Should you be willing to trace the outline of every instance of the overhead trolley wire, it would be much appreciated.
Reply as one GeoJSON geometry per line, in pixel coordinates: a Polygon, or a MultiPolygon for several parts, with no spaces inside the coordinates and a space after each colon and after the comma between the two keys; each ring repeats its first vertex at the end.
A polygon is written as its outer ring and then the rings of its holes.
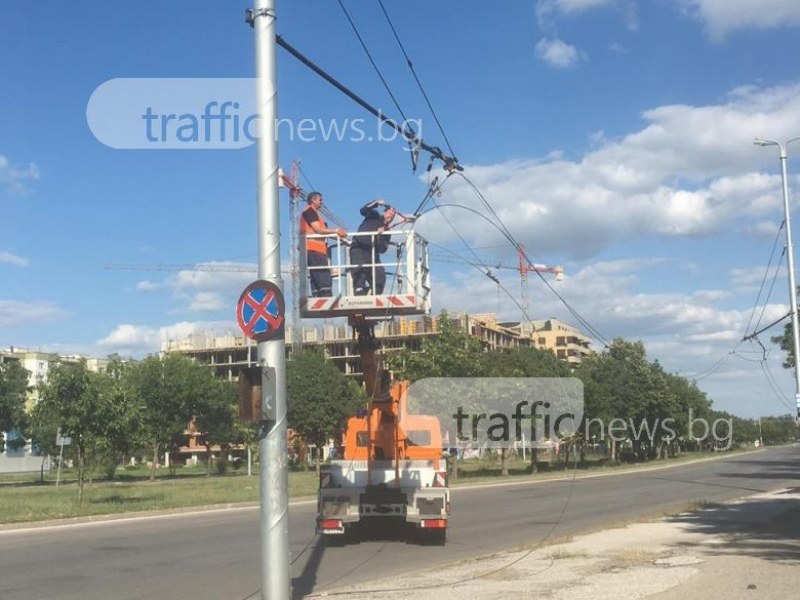
{"type": "MultiPolygon", "coordinates": [[[[422,149],[429,153],[432,157],[427,170],[430,174],[433,158],[443,161],[443,168],[447,173],[447,178],[456,172],[462,172],[463,168],[456,159],[451,145],[423,87],[401,42],[384,6],[381,1],[381,7],[400,46],[428,105],[451,153],[451,156],[445,155],[440,148],[428,145],[417,135],[384,115],[332,77],[295,49],[279,36],[276,37],[276,42],[293,56],[361,106],[370,112],[382,122],[390,126],[403,136],[409,144],[413,144],[413,151],[417,153],[422,149]]],[[[508,295],[521,311],[526,318],[530,319],[525,310],[513,296],[488,269],[484,272],[480,265],[480,258],[475,251],[457,230],[440,208],[434,197],[440,194],[441,185],[436,177],[429,185],[429,189],[414,215],[415,219],[427,201],[432,200],[448,223],[467,248],[478,260],[478,264],[472,265],[492,280],[508,295]]],[[[472,181],[465,177],[466,181],[474,191],[482,200],[487,209],[496,221],[493,225],[499,229],[503,235],[525,258],[531,264],[522,247],[514,238],[491,205],[472,181]]],[[[553,289],[539,271],[536,272],[548,287],[567,308],[574,317],[607,346],[608,342],[597,329],[593,327],[553,289]]],[[[552,533],[563,518],[572,494],[572,487],[567,500],[562,508],[562,512],[545,539],[552,533]]],[[[347,16],[362,43],[362,47],[367,50],[352,20],[347,16]]],[[[495,569],[490,573],[497,573],[518,561],[514,561],[508,565],[495,569]]],[[[415,170],[417,164],[416,155],[412,155],[412,163],[415,170]]],[[[395,99],[395,106],[404,118],[406,118],[395,99]]],[[[465,580],[469,581],[488,575],[482,574],[465,580]]],[[[323,595],[340,595],[334,591],[323,595]]],[[[374,68],[380,73],[367,51],[374,68]]],[[[532,553],[536,548],[532,548],[525,555],[532,553]]],[[[347,15],[341,0],[339,4],[347,15]]],[[[380,77],[389,91],[383,76],[380,77]]],[[[319,596],[324,594],[313,594],[309,597],[319,596]]],[[[374,590],[382,593],[388,590],[374,590]]]]}
{"type": "Polygon", "coordinates": [[[766,360],[762,360],[761,363],[762,370],[769,385],[775,395],[789,410],[794,411],[794,407],[792,405],[790,400],[780,391],[780,387],[774,377],[768,365],[766,360]]]}
{"type": "MultiPolygon", "coordinates": [[[[782,221],[775,239],[768,263],[753,308],[745,332],[746,336],[753,318],[757,309],[760,298],[763,291],[765,282],[769,272],[777,245],[780,233],[786,221],[782,221]]],[[[762,319],[770,298],[780,266],[787,249],[783,247],[779,260],[775,267],[775,271],[773,277],[769,290],[765,298],[760,315],[753,328],[754,331],[757,330],[762,319]]]]}
{"type": "MultiPolygon", "coordinates": [[[[524,248],[515,238],[505,225],[484,195],[472,181],[463,173],[457,173],[463,178],[494,217],[504,236],[522,255],[525,261],[531,266],[532,262],[528,256],[524,248]]],[[[539,271],[534,271],[549,289],[567,309],[573,317],[597,339],[603,343],[606,347],[610,346],[610,343],[601,332],[590,323],[560,295],[539,271]]]]}
{"type": "MultiPolygon", "coordinates": [[[[348,227],[346,223],[333,211],[323,204],[320,209],[320,210],[329,222],[336,224],[339,227],[346,230],[348,227]]],[[[303,169],[298,160],[297,162],[298,171],[311,188],[313,190],[317,189],[310,180],[303,169]]],[[[307,195],[300,186],[297,186],[297,191],[299,199],[306,200],[307,195]]]]}
{"type": "Polygon", "coordinates": [[[757,321],[754,327],[754,331],[758,328],[760,324],[772,293],[779,271],[783,258],[786,253],[786,248],[784,247],[778,262],[775,268],[772,281],[768,292],[763,304],[761,312],[757,321]]]}
{"type": "Polygon", "coordinates": [[[368,59],[401,116],[404,120],[404,124],[412,135],[417,135],[408,123],[408,119],[395,96],[368,48],[352,18],[341,0],[337,0],[338,4],[343,12],[368,59]]]}
{"type": "Polygon", "coordinates": [[[398,34],[382,0],[378,0],[383,13],[400,48],[403,54],[421,93],[441,133],[451,155],[455,157],[455,152],[450,142],[426,92],[418,76],[411,60],[398,34]]]}
{"type": "Polygon", "coordinates": [[[304,55],[285,40],[279,34],[276,38],[276,43],[299,61],[373,115],[383,123],[391,127],[403,136],[406,141],[413,144],[415,148],[420,148],[443,162],[445,170],[452,171],[460,171],[464,169],[454,157],[446,155],[441,149],[426,143],[419,135],[412,133],[363,99],[354,92],[345,86],[304,55]]]}
{"type": "MultiPolygon", "coordinates": [[[[475,184],[463,174],[463,168],[454,156],[448,156],[439,148],[426,143],[418,136],[396,122],[368,103],[321,68],[278,35],[275,42],[299,61],[376,117],[381,121],[394,129],[416,148],[424,150],[433,157],[442,161],[444,170],[449,174],[456,173],[460,174],[497,222],[499,228],[505,237],[523,256],[529,265],[531,262],[523,247],[516,240],[500,218],[495,210],[475,184]]],[[[539,276],[578,322],[606,346],[610,345],[608,340],[559,294],[555,290],[538,271],[539,276]]],[[[421,206],[431,198],[437,188],[432,184],[421,206]]]]}

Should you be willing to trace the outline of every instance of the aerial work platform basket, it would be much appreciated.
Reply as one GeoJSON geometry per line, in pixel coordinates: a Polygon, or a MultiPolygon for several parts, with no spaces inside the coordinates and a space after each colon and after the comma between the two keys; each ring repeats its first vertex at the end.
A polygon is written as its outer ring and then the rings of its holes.
{"type": "Polygon", "coordinates": [[[323,235],[317,234],[307,235],[305,239],[325,239],[328,244],[329,266],[308,266],[305,244],[301,238],[299,264],[301,288],[300,301],[300,312],[302,318],[322,318],[360,316],[370,319],[387,319],[399,315],[421,315],[430,313],[431,302],[430,272],[427,240],[411,230],[402,231],[348,233],[346,238],[340,238],[334,234],[323,235]],[[378,236],[389,236],[389,249],[375,261],[370,258],[356,262],[350,259],[356,236],[360,239],[369,238],[374,244],[378,236]],[[310,282],[311,273],[316,270],[329,270],[332,278],[332,291],[329,297],[312,297],[310,282]],[[360,271],[372,285],[366,292],[356,293],[353,277],[360,271]],[[385,275],[385,284],[382,291],[376,289],[375,283],[381,279],[381,269],[385,275]]]}

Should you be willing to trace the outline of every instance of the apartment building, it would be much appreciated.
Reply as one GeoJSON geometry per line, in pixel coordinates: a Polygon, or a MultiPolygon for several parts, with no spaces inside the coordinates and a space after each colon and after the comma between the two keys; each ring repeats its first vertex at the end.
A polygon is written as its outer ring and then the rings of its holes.
{"type": "Polygon", "coordinates": [[[578,366],[584,357],[592,352],[590,348],[592,339],[576,328],[554,318],[544,320],[535,320],[530,322],[532,331],[531,335],[536,348],[552,350],[559,359],[565,360],[573,368],[578,366]]]}
{"type": "MultiPolygon", "coordinates": [[[[38,386],[46,382],[51,368],[56,364],[73,363],[86,360],[88,369],[97,372],[104,372],[108,364],[108,359],[90,358],[74,355],[65,356],[57,354],[16,347],[10,347],[5,349],[0,349],[0,363],[17,362],[28,371],[28,383],[27,408],[31,409],[38,399],[38,386]]],[[[46,457],[34,455],[30,442],[23,446],[16,448],[5,444],[0,456],[0,473],[9,473],[37,471],[43,468],[50,468],[46,457]]],[[[6,442],[12,439],[21,439],[17,431],[0,432],[6,442]]]]}

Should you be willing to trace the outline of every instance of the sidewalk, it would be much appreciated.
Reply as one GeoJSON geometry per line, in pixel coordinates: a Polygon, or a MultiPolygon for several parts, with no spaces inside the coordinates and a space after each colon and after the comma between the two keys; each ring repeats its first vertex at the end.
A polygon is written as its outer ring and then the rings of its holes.
{"type": "Polygon", "coordinates": [[[334,590],[319,595],[381,600],[416,598],[427,600],[492,600],[504,598],[544,598],[556,600],[633,600],[643,598],[655,600],[758,599],[780,600],[800,597],[800,487],[762,494],[649,523],[640,523],[581,536],[566,543],[529,550],[503,553],[425,571],[418,574],[334,590]]]}

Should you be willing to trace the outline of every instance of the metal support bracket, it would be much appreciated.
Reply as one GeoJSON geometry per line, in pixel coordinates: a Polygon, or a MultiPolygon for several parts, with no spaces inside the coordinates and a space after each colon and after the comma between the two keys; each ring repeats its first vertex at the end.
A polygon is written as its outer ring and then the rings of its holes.
{"type": "Polygon", "coordinates": [[[245,9],[245,22],[252,27],[254,27],[254,22],[257,17],[269,16],[275,19],[277,18],[274,10],[264,9],[255,10],[253,9],[245,9]]]}

